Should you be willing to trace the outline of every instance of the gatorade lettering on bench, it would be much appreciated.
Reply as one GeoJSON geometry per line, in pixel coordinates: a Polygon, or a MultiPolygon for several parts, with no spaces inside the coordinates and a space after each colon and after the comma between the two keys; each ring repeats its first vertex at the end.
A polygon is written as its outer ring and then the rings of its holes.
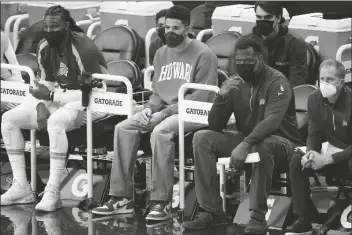
{"type": "Polygon", "coordinates": [[[199,109],[191,108],[187,108],[186,111],[186,113],[196,115],[201,115],[208,116],[210,111],[210,110],[199,109]]]}
{"type": "Polygon", "coordinates": [[[107,105],[118,106],[123,106],[123,101],[109,99],[95,98],[94,101],[94,103],[99,104],[107,105]]]}
{"type": "Polygon", "coordinates": [[[3,88],[1,88],[0,93],[2,94],[13,95],[20,96],[24,96],[22,97],[26,96],[26,91],[13,89],[3,88]]]}

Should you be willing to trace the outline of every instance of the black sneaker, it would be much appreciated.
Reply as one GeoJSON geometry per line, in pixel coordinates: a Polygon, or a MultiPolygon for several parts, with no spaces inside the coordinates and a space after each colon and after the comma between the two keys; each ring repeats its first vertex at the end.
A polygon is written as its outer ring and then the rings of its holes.
{"type": "Polygon", "coordinates": [[[302,235],[308,234],[310,235],[312,232],[312,226],[310,222],[311,221],[305,220],[296,220],[292,226],[291,228],[286,229],[286,231],[285,235],[301,234],[302,235]]]}
{"type": "Polygon", "coordinates": [[[155,235],[162,234],[173,234],[173,221],[171,218],[163,221],[152,222],[146,223],[147,230],[147,234],[151,234],[155,235]]]}
{"type": "Polygon", "coordinates": [[[202,211],[196,213],[194,220],[185,222],[183,225],[183,227],[187,230],[198,230],[205,229],[212,226],[213,225],[221,223],[222,224],[227,223],[226,219],[224,215],[214,215],[208,212],[202,211]]]}
{"type": "Polygon", "coordinates": [[[166,220],[172,217],[171,210],[171,204],[170,202],[162,201],[156,201],[152,207],[149,213],[146,217],[146,220],[153,220],[157,221],[166,220]]]}
{"type": "Polygon", "coordinates": [[[267,230],[267,224],[266,220],[262,221],[261,221],[254,219],[251,218],[248,222],[245,228],[244,233],[246,235],[246,234],[250,235],[259,234],[265,234],[267,230]]]}
{"type": "Polygon", "coordinates": [[[111,197],[104,205],[93,209],[92,212],[93,214],[104,215],[121,214],[125,214],[134,213],[134,207],[133,200],[131,200],[124,198],[123,199],[115,197],[111,197]]]}

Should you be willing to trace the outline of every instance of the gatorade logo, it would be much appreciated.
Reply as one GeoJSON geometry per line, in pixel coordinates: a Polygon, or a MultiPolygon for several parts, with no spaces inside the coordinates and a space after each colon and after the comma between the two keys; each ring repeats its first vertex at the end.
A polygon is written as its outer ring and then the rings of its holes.
{"type": "Polygon", "coordinates": [[[88,191],[88,178],[87,174],[79,174],[74,180],[71,187],[71,190],[74,196],[79,197],[83,197],[87,195],[88,191]]]}
{"type": "Polygon", "coordinates": [[[188,114],[200,115],[209,116],[209,113],[210,111],[202,109],[187,108],[186,111],[187,115],[188,114]]]}
{"type": "Polygon", "coordinates": [[[94,103],[99,104],[105,105],[118,106],[123,106],[123,102],[118,100],[105,99],[101,98],[95,98],[94,101],[94,103]]]}
{"type": "Polygon", "coordinates": [[[1,92],[0,93],[3,94],[13,95],[20,96],[26,96],[26,91],[13,89],[3,88],[1,88],[1,92]]]}
{"type": "Polygon", "coordinates": [[[352,68],[347,68],[346,71],[346,75],[351,73],[351,70],[352,68]]]}
{"type": "Polygon", "coordinates": [[[350,204],[344,211],[341,216],[341,217],[340,221],[342,226],[347,229],[351,229],[352,227],[352,207],[350,204]]]}

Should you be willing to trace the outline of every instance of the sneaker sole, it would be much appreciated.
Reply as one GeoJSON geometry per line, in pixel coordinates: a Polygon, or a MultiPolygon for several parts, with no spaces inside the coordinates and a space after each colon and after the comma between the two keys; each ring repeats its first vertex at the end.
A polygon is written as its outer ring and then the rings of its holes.
{"type": "Polygon", "coordinates": [[[122,214],[129,214],[134,213],[134,209],[127,209],[129,210],[123,209],[125,210],[117,210],[109,212],[104,212],[96,211],[92,210],[93,215],[94,214],[101,215],[107,215],[122,214]]]}
{"type": "Polygon", "coordinates": [[[159,217],[161,218],[155,217],[148,217],[147,215],[146,220],[151,221],[161,221],[166,220],[173,217],[172,216],[171,214],[169,215],[168,215],[165,217],[159,217]]]}
{"type": "Polygon", "coordinates": [[[3,203],[5,202],[1,201],[1,206],[5,206],[18,205],[31,204],[35,203],[35,200],[33,196],[31,197],[33,198],[29,198],[30,196],[25,197],[27,198],[23,198],[19,200],[12,201],[8,203],[3,203]]]}
{"type": "Polygon", "coordinates": [[[62,206],[61,199],[55,206],[48,209],[46,208],[41,208],[36,206],[35,210],[37,211],[46,212],[52,212],[58,210],[62,208],[62,206]]]}
{"type": "Polygon", "coordinates": [[[285,235],[311,235],[312,233],[312,231],[306,231],[308,232],[303,232],[299,233],[295,232],[286,232],[285,235]]]}

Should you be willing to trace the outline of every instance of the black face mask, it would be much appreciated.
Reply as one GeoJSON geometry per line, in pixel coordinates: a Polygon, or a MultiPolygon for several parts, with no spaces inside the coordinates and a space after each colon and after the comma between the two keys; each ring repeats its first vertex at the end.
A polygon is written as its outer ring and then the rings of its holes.
{"type": "Polygon", "coordinates": [[[160,27],[162,28],[157,28],[158,36],[161,40],[163,44],[166,44],[165,37],[165,27],[160,27]]]}
{"type": "Polygon", "coordinates": [[[173,32],[167,32],[169,33],[165,34],[165,40],[168,47],[173,48],[179,45],[183,42],[185,36],[184,35],[180,35],[173,32]]]}
{"type": "Polygon", "coordinates": [[[48,32],[44,31],[44,37],[47,41],[50,46],[52,47],[59,48],[63,41],[65,36],[65,31],[63,30],[59,30],[61,31],[56,31],[48,32]]]}
{"type": "Polygon", "coordinates": [[[256,83],[256,74],[254,70],[255,64],[237,64],[236,66],[236,70],[239,76],[245,81],[249,83],[256,83]]]}
{"type": "Polygon", "coordinates": [[[273,31],[273,27],[274,21],[264,20],[257,20],[256,23],[257,26],[260,30],[261,35],[266,36],[270,35],[273,31]]]}

